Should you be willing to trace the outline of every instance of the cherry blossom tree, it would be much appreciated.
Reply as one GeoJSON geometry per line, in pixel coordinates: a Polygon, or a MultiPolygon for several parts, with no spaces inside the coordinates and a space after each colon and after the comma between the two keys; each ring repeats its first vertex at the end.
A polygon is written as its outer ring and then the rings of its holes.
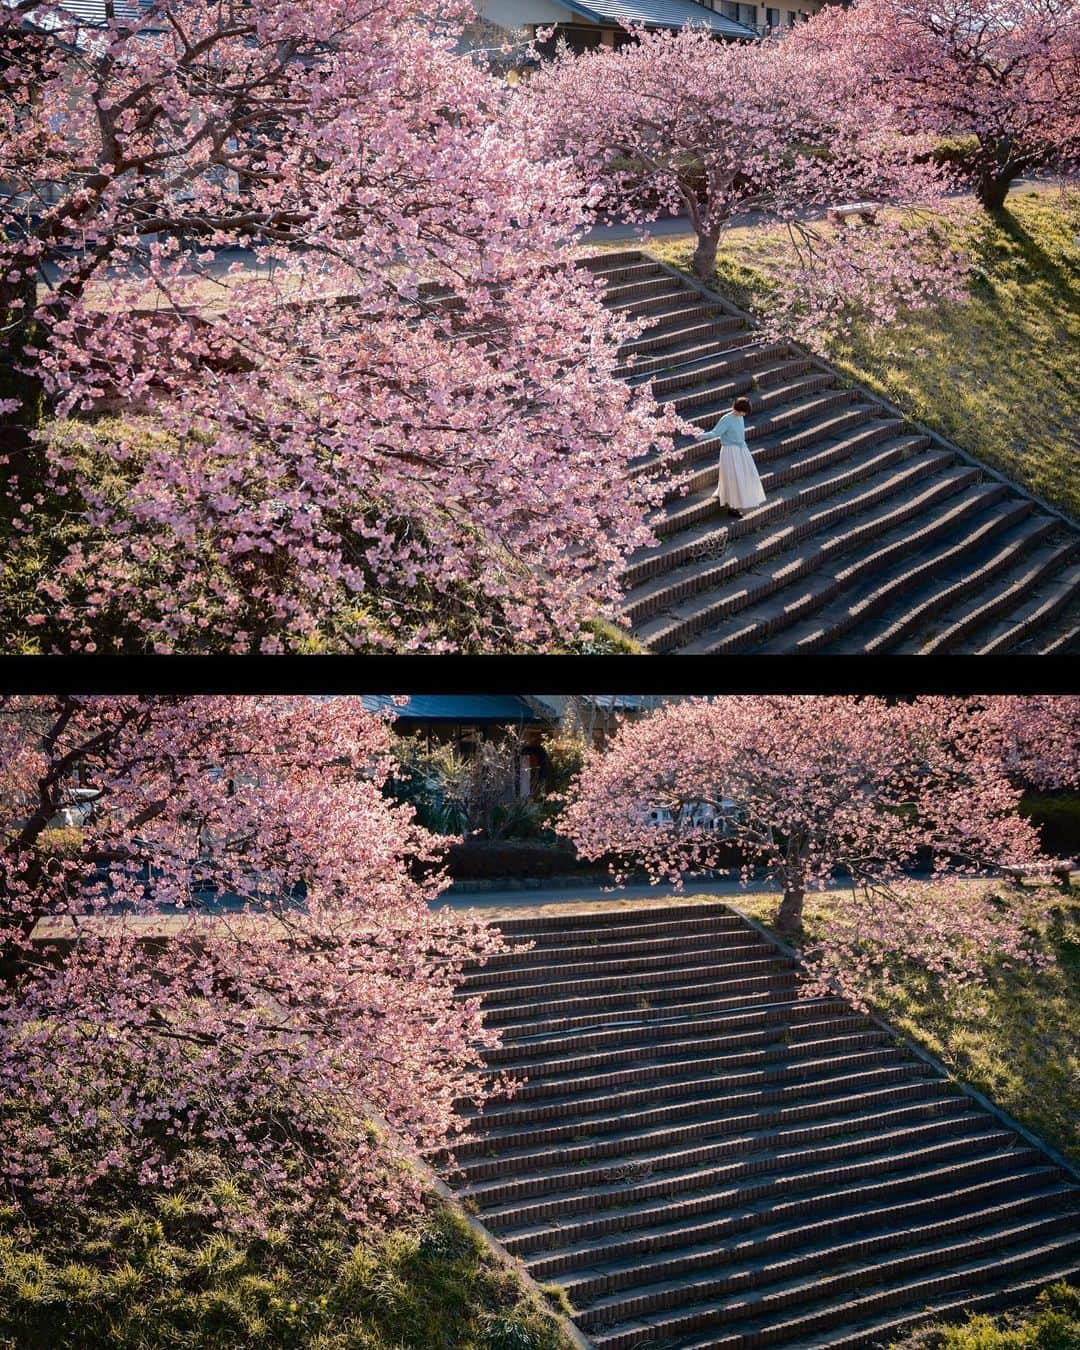
{"type": "Polygon", "coordinates": [[[92,422],[80,437],[46,428],[47,488],[20,460],[10,465],[17,530],[39,529],[42,502],[65,493],[89,531],[42,581],[37,623],[48,649],[87,649],[110,624],[132,648],[233,650],[429,648],[455,644],[476,649],[561,641],[615,597],[619,563],[649,534],[642,522],[656,489],[623,472],[628,461],[673,428],[649,395],[613,378],[618,344],[634,327],[606,314],[594,279],[570,263],[581,188],[569,164],[545,161],[509,130],[502,112],[511,93],[452,46],[471,10],[464,0],[264,0],[208,6],[192,0],[123,0],[95,27],[49,0],[9,0],[0,10],[0,324],[21,365],[42,385],[56,420],[122,410],[123,421],[92,422]],[[36,306],[27,300],[27,277],[37,281],[36,306]]]}
{"type": "Polygon", "coordinates": [[[899,124],[912,123],[947,137],[971,138],[975,147],[967,159],[967,171],[980,203],[989,211],[1002,208],[1012,182],[1032,170],[1069,168],[1080,154],[1080,12],[1073,0],[861,0],[852,9],[815,16],[800,40],[832,50],[843,49],[873,98],[892,111],[899,124]]]}
{"type": "Polygon", "coordinates": [[[370,1130],[374,1118],[411,1146],[435,1149],[453,1136],[455,1099],[484,1099],[477,1047],[491,1043],[474,1001],[452,996],[463,962],[482,959],[499,945],[484,927],[449,920],[426,903],[444,886],[433,839],[380,790],[392,765],[390,726],[349,699],[4,696],[0,718],[0,1179],[19,1205],[58,1205],[114,1183],[176,1186],[193,1147],[217,1150],[250,1195],[302,1212],[332,1196],[356,1216],[407,1205],[418,1181],[394,1163],[395,1141],[370,1130]]]}
{"type": "Polygon", "coordinates": [[[825,316],[856,299],[867,312],[888,318],[898,302],[918,304],[956,287],[958,261],[932,234],[928,207],[938,216],[945,210],[943,176],[925,161],[926,140],[916,131],[900,135],[866,94],[856,71],[818,44],[803,47],[800,30],[753,44],[719,44],[705,30],[688,27],[679,32],[635,32],[635,42],[576,55],[567,50],[533,77],[527,92],[539,139],[550,151],[570,154],[591,183],[590,204],[645,222],[666,210],[687,212],[697,240],[692,269],[702,281],[712,278],[720,239],[730,224],[754,212],[788,228],[792,257],[778,260],[777,304],[825,316]],[[836,231],[821,228],[822,208],[854,199],[904,205],[906,211],[836,231]]]}
{"type": "Polygon", "coordinates": [[[623,727],[606,751],[590,751],[563,818],[563,827],[586,858],[613,854],[681,885],[682,874],[721,865],[723,848],[734,842],[745,860],[744,879],[757,866],[782,892],[775,926],[788,937],[800,931],[806,892],[844,875],[852,888],[837,905],[819,946],[810,952],[815,989],[831,981],[856,997],[866,974],[886,976],[896,959],[914,959],[949,981],[976,979],[988,958],[1026,959],[1027,925],[1039,915],[1043,891],[1007,892],[976,880],[1008,864],[1046,871],[1035,829],[1016,812],[1021,793],[1004,772],[1000,741],[987,735],[983,708],[968,700],[934,698],[892,704],[873,698],[798,696],[726,696],[669,705],[641,721],[623,727]],[[932,867],[932,884],[912,884],[906,873],[916,864],[932,867]],[[698,805],[710,806],[725,822],[722,831],[705,822],[698,805]]]}
{"type": "Polygon", "coordinates": [[[985,699],[982,717],[983,733],[992,743],[996,740],[1005,770],[1023,783],[1042,789],[1074,789],[1080,786],[1080,696],[996,696],[985,699]]]}

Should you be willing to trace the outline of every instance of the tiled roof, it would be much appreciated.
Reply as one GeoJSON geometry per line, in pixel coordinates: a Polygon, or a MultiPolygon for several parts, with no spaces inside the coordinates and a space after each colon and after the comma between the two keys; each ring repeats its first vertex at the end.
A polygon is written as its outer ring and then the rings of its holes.
{"type": "Polygon", "coordinates": [[[756,39],[757,35],[753,29],[691,0],[558,0],[567,8],[595,22],[610,21],[634,23],[650,27],[678,29],[690,24],[706,26],[720,35],[733,38],[756,39]]]}

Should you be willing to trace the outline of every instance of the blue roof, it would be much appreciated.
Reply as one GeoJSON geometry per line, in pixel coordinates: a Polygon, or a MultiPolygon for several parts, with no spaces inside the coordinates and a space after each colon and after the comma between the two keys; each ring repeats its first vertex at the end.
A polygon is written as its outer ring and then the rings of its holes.
{"type": "Polygon", "coordinates": [[[471,723],[543,723],[544,719],[521,698],[514,696],[492,695],[410,695],[404,705],[396,705],[391,695],[361,695],[362,702],[369,711],[376,712],[391,710],[400,718],[428,722],[471,723]]]}
{"type": "Polygon", "coordinates": [[[583,0],[558,0],[559,4],[595,22],[609,21],[633,23],[649,27],[679,29],[689,24],[706,26],[721,36],[756,40],[758,35],[755,30],[691,0],[583,0]]]}

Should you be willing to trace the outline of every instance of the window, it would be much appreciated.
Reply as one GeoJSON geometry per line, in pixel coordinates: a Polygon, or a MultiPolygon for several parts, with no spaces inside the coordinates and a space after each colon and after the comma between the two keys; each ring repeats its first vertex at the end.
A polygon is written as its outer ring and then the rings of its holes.
{"type": "Polygon", "coordinates": [[[766,14],[766,23],[769,28],[780,28],[780,13],[779,9],[767,8],[765,12],[766,14]]]}
{"type": "Polygon", "coordinates": [[[797,20],[797,13],[793,11],[787,11],[786,14],[788,26],[794,26],[797,20]]]}

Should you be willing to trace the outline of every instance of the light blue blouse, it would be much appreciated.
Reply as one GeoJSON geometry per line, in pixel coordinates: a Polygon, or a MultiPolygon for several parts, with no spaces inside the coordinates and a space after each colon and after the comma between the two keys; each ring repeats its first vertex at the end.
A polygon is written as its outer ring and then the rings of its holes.
{"type": "Polygon", "coordinates": [[[729,411],[720,418],[712,429],[711,435],[720,437],[721,445],[730,445],[748,449],[745,437],[745,420],[741,414],[729,411]]]}

